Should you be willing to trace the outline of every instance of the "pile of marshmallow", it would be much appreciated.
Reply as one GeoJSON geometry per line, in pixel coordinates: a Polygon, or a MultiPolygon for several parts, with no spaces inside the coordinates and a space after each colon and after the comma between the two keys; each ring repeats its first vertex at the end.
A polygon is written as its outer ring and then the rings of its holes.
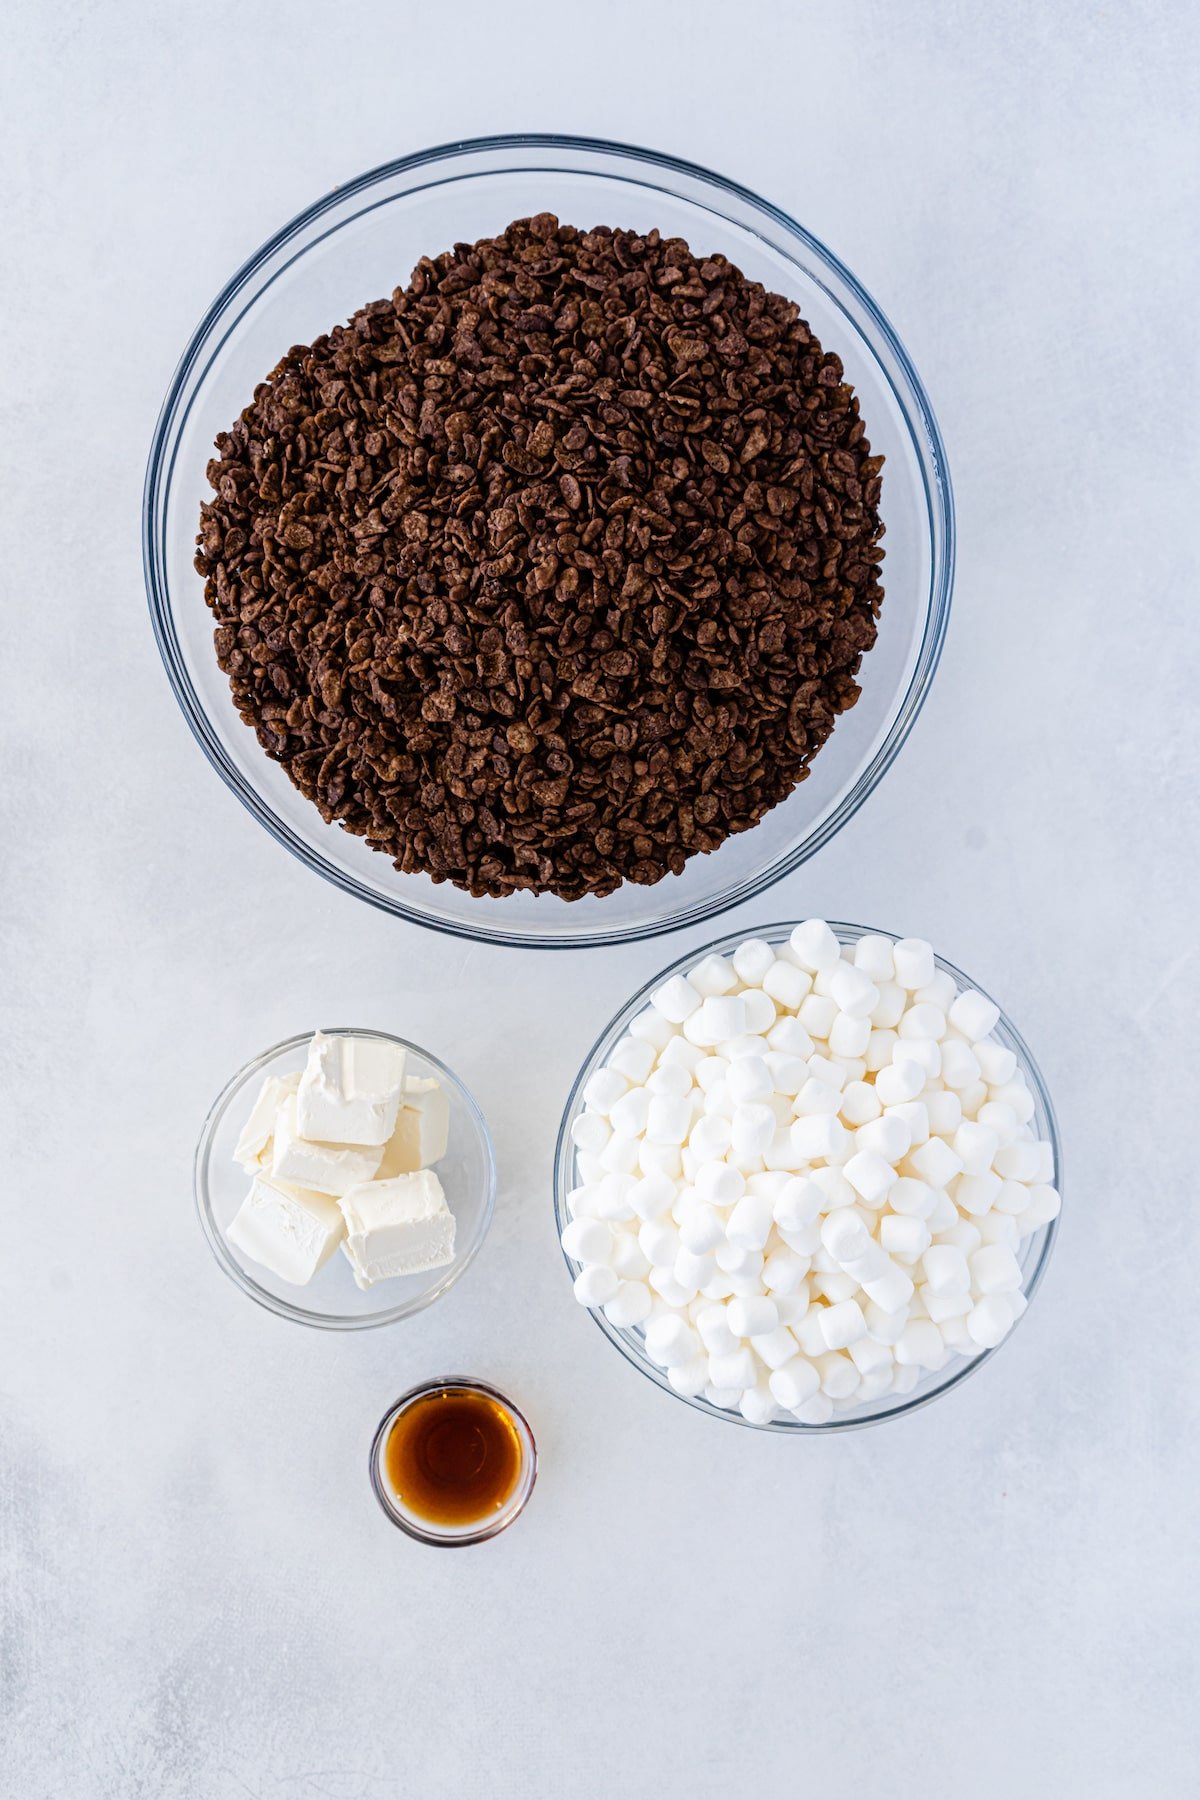
{"type": "Polygon", "coordinates": [[[578,1269],[575,1297],[619,1327],[641,1331],[647,1356],[663,1369],[672,1388],[763,1425],[782,1415],[808,1425],[825,1423],[836,1411],[912,1392],[925,1374],[998,1345],[1025,1308],[1018,1246],[1059,1213],[1052,1146],[1034,1134],[1035,1102],[1015,1055],[995,1038],[999,1009],[977,990],[960,990],[924,940],[864,935],[844,948],[824,920],[807,920],[776,946],[755,937],[668,980],[584,1087],[584,1108],[571,1124],[576,1179],[561,1244],[578,1269]]]}

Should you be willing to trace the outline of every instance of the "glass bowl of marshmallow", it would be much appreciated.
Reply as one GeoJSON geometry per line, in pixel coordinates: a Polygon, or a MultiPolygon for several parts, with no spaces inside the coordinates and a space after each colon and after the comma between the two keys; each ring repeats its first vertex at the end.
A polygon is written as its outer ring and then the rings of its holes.
{"type": "Polygon", "coordinates": [[[1020,1320],[1042,1279],[1056,1238],[1063,1170],[1051,1098],[1029,1049],[997,1004],[923,940],[816,919],[726,937],[679,959],[642,988],[607,1026],[578,1074],[563,1115],[556,1155],[554,1211],[576,1297],[623,1356],[658,1386],[709,1415],[760,1429],[798,1433],[857,1428],[907,1413],[952,1389],[992,1356],[1020,1320]]]}
{"type": "Polygon", "coordinates": [[[234,1075],[213,1104],[201,1132],[195,1159],[195,1195],[200,1221],[216,1260],[242,1291],[269,1310],[296,1323],[349,1331],[391,1323],[420,1311],[447,1292],[474,1259],[486,1235],[494,1208],[496,1177],[492,1139],[478,1104],[457,1076],[432,1053],[404,1039],[374,1030],[338,1028],[295,1036],[255,1057],[234,1075]]]}

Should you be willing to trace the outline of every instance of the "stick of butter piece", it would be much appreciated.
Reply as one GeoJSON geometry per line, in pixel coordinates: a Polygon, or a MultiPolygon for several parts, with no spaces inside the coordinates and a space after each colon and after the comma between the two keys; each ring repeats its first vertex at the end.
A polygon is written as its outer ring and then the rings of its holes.
{"type": "Polygon", "coordinates": [[[243,1127],[234,1150],[234,1160],[248,1173],[253,1174],[269,1162],[276,1117],[285,1100],[298,1089],[301,1077],[299,1071],[280,1077],[268,1076],[263,1083],[250,1114],[243,1127]]]}
{"type": "Polygon", "coordinates": [[[275,1178],[300,1187],[336,1197],[375,1175],[383,1153],[382,1146],[370,1147],[313,1141],[301,1135],[298,1126],[298,1094],[285,1099],[276,1118],[273,1143],[271,1171],[275,1178]]]}
{"type": "Polygon", "coordinates": [[[340,1204],[348,1232],[343,1247],[359,1287],[365,1289],[380,1280],[428,1271],[453,1262],[456,1226],[437,1175],[426,1169],[388,1179],[364,1182],[341,1197],[340,1204]]]}
{"type": "Polygon", "coordinates": [[[403,1092],[405,1053],[401,1047],[379,1039],[349,1036],[328,1036],[318,1030],[310,1043],[307,1064],[297,1091],[299,1130],[304,1139],[344,1145],[383,1146],[392,1134],[403,1092]]]}
{"type": "Polygon", "coordinates": [[[268,1268],[281,1279],[297,1286],[306,1285],[333,1253],[345,1233],[345,1221],[336,1201],[325,1195],[283,1183],[269,1175],[259,1174],[226,1232],[227,1239],[248,1258],[268,1268]]]}
{"type": "Polygon", "coordinates": [[[419,1171],[437,1162],[445,1154],[448,1142],[449,1108],[447,1097],[436,1081],[410,1077],[405,1083],[403,1102],[398,1114],[394,1131],[385,1149],[377,1174],[378,1179],[389,1179],[400,1174],[419,1171]]]}

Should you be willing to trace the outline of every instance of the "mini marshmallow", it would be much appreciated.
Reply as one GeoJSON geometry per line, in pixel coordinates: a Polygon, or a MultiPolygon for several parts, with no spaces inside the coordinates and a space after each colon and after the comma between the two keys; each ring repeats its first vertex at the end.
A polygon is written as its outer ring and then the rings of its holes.
{"type": "Polygon", "coordinates": [[[982,1244],[982,1236],[978,1228],[971,1220],[957,1217],[955,1223],[946,1230],[937,1234],[937,1243],[948,1244],[958,1248],[968,1256],[982,1244]]]}
{"type": "Polygon", "coordinates": [[[717,1049],[731,1064],[745,1057],[764,1058],[770,1047],[766,1034],[748,1032],[739,1036],[722,1041],[717,1049]]]}
{"type": "Polygon", "coordinates": [[[747,939],[732,954],[731,961],[738,980],[748,986],[759,986],[776,960],[776,953],[772,946],[762,939],[747,939]]]}
{"type": "Polygon", "coordinates": [[[781,1229],[792,1231],[797,1230],[815,1220],[825,1206],[826,1196],[820,1183],[813,1177],[796,1176],[789,1178],[773,1202],[774,1219],[781,1229]]]}
{"type": "Polygon", "coordinates": [[[570,1137],[576,1148],[594,1154],[600,1154],[612,1134],[607,1118],[596,1112],[585,1112],[578,1115],[572,1123],[570,1137]]]}
{"type": "Polygon", "coordinates": [[[712,1160],[703,1163],[697,1169],[694,1181],[697,1197],[712,1206],[725,1207],[734,1205],[745,1191],[746,1181],[742,1173],[723,1162],[712,1160]]]}
{"type": "Polygon", "coordinates": [[[651,995],[651,1004],[661,1015],[675,1025],[682,1025],[702,1005],[702,997],[684,975],[675,975],[651,995]]]}
{"type": "Polygon", "coordinates": [[[877,1074],[890,1065],[895,1044],[899,1041],[897,1032],[890,1029],[877,1029],[873,1025],[864,1056],[867,1071],[877,1074]]]}
{"type": "Polygon", "coordinates": [[[913,1100],[890,1106],[885,1109],[885,1116],[894,1118],[906,1127],[909,1134],[910,1148],[915,1148],[926,1142],[930,1134],[928,1111],[924,1100],[913,1100]]]}
{"type": "Polygon", "coordinates": [[[880,992],[869,976],[861,968],[849,963],[841,962],[829,974],[829,991],[840,1013],[869,1024],[871,1014],[879,1002],[880,992]]]}
{"type": "Polygon", "coordinates": [[[799,924],[792,930],[789,940],[790,949],[801,967],[812,973],[831,968],[839,962],[841,952],[838,940],[826,922],[818,919],[810,919],[799,924]]]}
{"type": "Polygon", "coordinates": [[[684,1363],[669,1365],[666,1372],[668,1383],[674,1391],[684,1397],[693,1397],[700,1394],[708,1384],[708,1359],[701,1354],[684,1363]]]}
{"type": "Polygon", "coordinates": [[[1004,1179],[1028,1183],[1035,1181],[1038,1177],[1041,1161],[1040,1146],[1032,1140],[1017,1139],[998,1151],[994,1159],[995,1172],[1004,1179]]]}
{"type": "MultiPolygon", "coordinates": [[[[911,1144],[911,1134],[906,1120],[889,1110],[879,1118],[860,1127],[855,1134],[855,1148],[861,1152],[873,1152],[890,1163],[898,1163],[909,1151],[911,1144]]],[[[853,1183],[854,1179],[847,1169],[848,1177],[853,1183]]]]}
{"type": "Polygon", "coordinates": [[[771,1332],[754,1336],[750,1340],[752,1348],[759,1359],[770,1371],[786,1364],[795,1356],[798,1348],[795,1338],[786,1326],[780,1324],[771,1332]]]}
{"type": "Polygon", "coordinates": [[[1017,1078],[1005,1084],[995,1086],[989,1085],[988,1095],[989,1099],[1007,1104],[1016,1116],[1019,1125],[1027,1124],[1035,1117],[1036,1105],[1032,1094],[1019,1073],[1017,1078]]]}
{"type": "Polygon", "coordinates": [[[721,1410],[730,1411],[738,1410],[742,1394],[742,1389],[717,1388],[710,1381],[702,1390],[703,1397],[713,1406],[721,1410]]]}
{"type": "Polygon", "coordinates": [[[673,1268],[652,1268],[647,1279],[650,1286],[669,1307],[682,1308],[694,1297],[696,1290],[692,1287],[681,1284],[675,1276],[673,1268]]]}
{"type": "Polygon", "coordinates": [[[945,971],[935,969],[935,974],[929,983],[914,991],[913,997],[916,1002],[932,1004],[946,1014],[958,991],[954,979],[945,971]]]}
{"type": "Polygon", "coordinates": [[[912,1177],[899,1177],[888,1192],[888,1205],[894,1213],[927,1221],[934,1208],[934,1191],[927,1183],[912,1177]]]}
{"type": "Polygon", "coordinates": [[[1023,1273],[1011,1248],[1002,1244],[984,1244],[968,1258],[973,1290],[981,1295],[1002,1294],[1020,1290],[1023,1273]]]}
{"type": "Polygon", "coordinates": [[[746,1104],[766,1100],[775,1090],[772,1074],[763,1058],[756,1056],[748,1056],[740,1059],[730,1066],[727,1081],[728,1090],[737,1104],[746,1104]]]}
{"type": "Polygon", "coordinates": [[[976,1121],[966,1120],[959,1126],[952,1140],[952,1147],[962,1163],[964,1173],[970,1176],[980,1176],[989,1171],[1000,1149],[998,1137],[988,1125],[976,1121]]]}
{"type": "Polygon", "coordinates": [[[778,1054],[805,1059],[814,1053],[814,1043],[810,1034],[798,1018],[783,1017],[777,1020],[767,1035],[769,1049],[778,1054]]]}
{"type": "Polygon", "coordinates": [[[737,1201],[725,1224],[725,1235],[729,1244],[735,1248],[754,1251],[763,1250],[773,1226],[773,1207],[769,1197],[747,1194],[737,1201]]]}
{"type": "Polygon", "coordinates": [[[932,1369],[939,1366],[944,1356],[945,1347],[940,1328],[929,1319],[913,1319],[908,1323],[894,1347],[895,1360],[901,1365],[932,1369]]]}
{"type": "Polygon", "coordinates": [[[848,1125],[858,1127],[878,1118],[882,1111],[881,1101],[874,1085],[861,1080],[848,1083],[841,1096],[841,1116],[848,1125]]]}
{"type": "Polygon", "coordinates": [[[640,1151],[640,1142],[638,1136],[621,1134],[614,1132],[599,1155],[598,1161],[602,1169],[610,1173],[631,1175],[637,1170],[640,1151]]]}
{"type": "Polygon", "coordinates": [[[992,1087],[1005,1085],[1013,1081],[1017,1070],[1016,1053],[991,1039],[984,1041],[976,1041],[973,1045],[973,1051],[980,1066],[981,1076],[992,1087]]]}
{"type": "Polygon", "coordinates": [[[837,1116],[841,1106],[841,1099],[837,1088],[810,1074],[795,1097],[793,1109],[797,1116],[825,1113],[837,1116]]]}
{"type": "Polygon", "coordinates": [[[628,1090],[629,1084],[625,1077],[614,1069],[600,1068],[593,1072],[582,1091],[585,1104],[590,1110],[606,1117],[613,1106],[628,1090]]]}
{"type": "Polygon", "coordinates": [[[897,1178],[896,1169],[877,1151],[865,1150],[856,1152],[845,1164],[844,1171],[846,1179],[860,1196],[868,1202],[881,1202],[897,1178]]]}
{"type": "Polygon", "coordinates": [[[811,990],[813,984],[811,975],[793,963],[776,961],[766,973],[758,986],[782,1011],[794,1013],[811,990]]]}
{"type": "Polygon", "coordinates": [[[726,994],[737,986],[739,978],[732,962],[722,956],[710,954],[688,973],[687,978],[694,989],[704,997],[726,994]]]}
{"type": "Polygon", "coordinates": [[[839,1058],[852,1059],[861,1057],[868,1047],[871,1034],[870,1021],[866,1018],[856,1018],[839,1011],[830,1029],[828,1040],[830,1051],[839,1058]]]}
{"type": "Polygon", "coordinates": [[[898,1028],[900,1039],[919,1039],[942,1040],[946,1031],[946,1016],[940,1009],[928,1003],[916,1003],[909,1007],[900,1021],[898,1028]]]}
{"type": "Polygon", "coordinates": [[[662,1219],[654,1219],[642,1224],[637,1234],[639,1245],[653,1267],[664,1268],[672,1266],[683,1244],[677,1227],[662,1219]]]}
{"type": "Polygon", "coordinates": [[[595,1211],[597,1217],[612,1220],[630,1220],[635,1216],[631,1198],[637,1186],[637,1179],[633,1174],[618,1170],[605,1172],[597,1184],[595,1211]]]}
{"type": "Polygon", "coordinates": [[[576,1277],[573,1286],[576,1299],[591,1310],[615,1299],[621,1282],[613,1269],[603,1263],[585,1266],[576,1277]]]}
{"type": "Polygon", "coordinates": [[[900,1037],[893,1048],[893,1064],[916,1063],[922,1071],[926,1082],[937,1080],[941,1073],[942,1063],[942,1049],[938,1041],[931,1038],[904,1038],[900,1037]]]}
{"type": "Polygon", "coordinates": [[[959,1209],[973,1215],[982,1215],[991,1208],[1003,1185],[999,1176],[990,1170],[982,1175],[962,1174],[954,1184],[952,1191],[952,1198],[959,1209]]]}
{"type": "Polygon", "coordinates": [[[872,1301],[885,1313],[894,1313],[909,1305],[915,1291],[915,1285],[907,1274],[896,1265],[889,1262],[887,1270],[880,1275],[863,1281],[862,1286],[867,1298],[872,1301]]]}
{"type": "Polygon", "coordinates": [[[561,1234],[562,1247],[573,1260],[586,1264],[610,1264],[614,1249],[614,1235],[610,1226],[601,1220],[587,1217],[579,1217],[571,1220],[564,1228],[561,1234]]]}
{"type": "Polygon", "coordinates": [[[770,1390],[777,1403],[790,1411],[801,1406],[819,1392],[821,1376],[818,1370],[810,1360],[802,1355],[794,1355],[791,1359],[773,1370],[769,1379],[770,1390]]]}
{"type": "Polygon", "coordinates": [[[687,1141],[692,1124],[692,1108],[689,1099],[660,1095],[651,1097],[645,1130],[646,1139],[651,1143],[680,1147],[687,1141]]]}
{"type": "Polygon", "coordinates": [[[908,996],[903,987],[893,980],[878,985],[879,998],[870,1015],[871,1024],[875,1030],[890,1030],[898,1027],[908,1002],[908,996]]]}
{"type": "Polygon", "coordinates": [[[871,1241],[871,1233],[861,1213],[855,1207],[847,1207],[825,1215],[820,1224],[820,1237],[822,1246],[838,1266],[862,1257],[871,1241]]]}
{"type": "Polygon", "coordinates": [[[741,1338],[764,1335],[776,1329],[779,1323],[778,1312],[774,1301],[765,1295],[753,1298],[736,1298],[730,1301],[727,1310],[728,1325],[733,1333],[741,1338]]]}
{"type": "Polygon", "coordinates": [[[642,1280],[629,1280],[621,1282],[615,1296],[604,1304],[602,1309],[606,1318],[618,1328],[630,1328],[642,1322],[649,1314],[652,1303],[651,1291],[642,1280]]]}
{"type": "Polygon", "coordinates": [[[970,1284],[970,1276],[967,1258],[962,1250],[949,1244],[935,1244],[926,1249],[922,1258],[922,1270],[925,1285],[933,1295],[940,1297],[949,1294],[968,1291],[970,1284]]]}
{"type": "Polygon", "coordinates": [[[802,1425],[817,1427],[825,1425],[832,1416],[835,1409],[832,1399],[824,1393],[819,1392],[790,1410],[793,1418],[802,1425]]]}
{"type": "Polygon", "coordinates": [[[777,1415],[778,1410],[764,1375],[754,1386],[744,1391],[738,1404],[738,1410],[748,1423],[755,1425],[766,1425],[773,1421],[777,1415]]]}
{"type": "Polygon", "coordinates": [[[816,1358],[816,1366],[820,1375],[822,1391],[831,1399],[848,1399],[858,1388],[860,1381],[859,1372],[849,1357],[841,1351],[828,1350],[816,1358]]]}
{"type": "Polygon", "coordinates": [[[994,1205],[989,1212],[979,1218],[978,1227],[984,1244],[1003,1244],[1012,1250],[1016,1249],[1020,1240],[1020,1232],[1017,1219],[1013,1214],[997,1212],[994,1205]]]}
{"type": "Polygon", "coordinates": [[[831,1350],[846,1349],[867,1335],[867,1325],[860,1306],[852,1297],[824,1308],[821,1317],[821,1330],[827,1348],[831,1350]]]}
{"type": "Polygon", "coordinates": [[[875,1091],[882,1106],[886,1107],[914,1100],[920,1096],[925,1086],[924,1072],[919,1062],[912,1060],[900,1060],[880,1069],[876,1075],[875,1091]]]}
{"type": "Polygon", "coordinates": [[[660,1313],[649,1318],[645,1326],[644,1337],[647,1350],[656,1360],[661,1359],[660,1366],[684,1363],[701,1352],[702,1346],[698,1333],[678,1313],[660,1313]]]}
{"type": "Polygon", "coordinates": [[[863,1310],[871,1337],[882,1344],[892,1348],[898,1340],[908,1322],[909,1310],[907,1306],[891,1312],[886,1311],[873,1300],[868,1299],[863,1310]]]}
{"type": "Polygon", "coordinates": [[[672,1023],[651,1006],[635,1017],[629,1028],[630,1035],[637,1040],[647,1042],[659,1053],[671,1040],[674,1034],[672,1023]]]}
{"type": "Polygon", "coordinates": [[[835,1210],[841,1207],[854,1205],[858,1199],[854,1189],[846,1179],[842,1167],[821,1167],[812,1169],[810,1178],[823,1196],[823,1210],[835,1210]]]}
{"type": "Polygon", "coordinates": [[[975,1303],[968,1289],[953,1290],[943,1294],[935,1293],[926,1285],[918,1289],[918,1297],[923,1300],[928,1317],[943,1329],[943,1340],[950,1342],[945,1327],[950,1320],[961,1320],[965,1331],[965,1319],[975,1303]]]}
{"type": "Polygon", "coordinates": [[[629,1202],[635,1216],[641,1220],[657,1219],[670,1208],[677,1192],[677,1183],[662,1172],[653,1171],[645,1174],[633,1184],[628,1196],[629,1202]]]}
{"type": "Polygon", "coordinates": [[[948,1090],[928,1089],[923,1096],[930,1133],[951,1140],[962,1119],[961,1102],[958,1095],[948,1090]]]}
{"type": "Polygon", "coordinates": [[[646,1090],[652,1095],[661,1095],[673,1097],[683,1097],[691,1092],[693,1085],[691,1073],[678,1063],[658,1067],[652,1071],[646,1082],[646,1090]]]}
{"type": "Polygon", "coordinates": [[[874,934],[864,934],[854,946],[852,956],[854,966],[865,974],[875,983],[892,979],[894,975],[894,962],[892,941],[882,936],[874,934]]]}
{"type": "Polygon", "coordinates": [[[684,1249],[695,1254],[702,1255],[715,1249],[723,1241],[725,1233],[724,1220],[712,1205],[701,1203],[689,1207],[679,1225],[679,1235],[684,1249]]]}
{"type": "MultiPolygon", "coordinates": [[[[865,1334],[856,1339],[848,1346],[850,1356],[861,1376],[868,1377],[878,1371],[891,1370],[894,1360],[891,1347],[865,1334]]],[[[859,1398],[865,1397],[860,1387],[859,1398]]]]}
{"type": "Polygon", "coordinates": [[[726,1307],[720,1304],[707,1303],[698,1310],[695,1319],[695,1326],[709,1356],[731,1356],[737,1354],[741,1348],[740,1341],[730,1329],[726,1317],[726,1307]]]}
{"type": "Polygon", "coordinates": [[[833,999],[812,993],[802,1002],[797,1015],[799,1022],[813,1039],[826,1040],[837,1014],[837,1009],[833,999]]]}
{"type": "Polygon", "coordinates": [[[931,1137],[925,1144],[910,1152],[906,1160],[907,1164],[906,1172],[910,1172],[934,1189],[946,1188],[949,1182],[961,1173],[961,1162],[951,1146],[939,1137],[931,1137]]]}
{"type": "Polygon", "coordinates": [[[903,938],[893,944],[895,979],[901,986],[910,991],[926,986],[933,979],[936,969],[933,947],[927,942],[916,938],[903,938]]]}
{"type": "Polygon", "coordinates": [[[753,1385],[757,1378],[758,1366],[752,1350],[748,1345],[742,1345],[737,1351],[727,1355],[710,1355],[708,1361],[709,1380],[715,1386],[743,1390],[753,1385]]]}
{"type": "Polygon", "coordinates": [[[745,995],[712,995],[704,1001],[696,1018],[703,1024],[704,1038],[694,1037],[695,1042],[706,1041],[713,1045],[741,1036],[749,1030],[748,1011],[745,995]]]}
{"type": "Polygon", "coordinates": [[[614,1242],[611,1256],[608,1260],[622,1281],[642,1281],[648,1275],[651,1265],[641,1249],[635,1231],[621,1230],[614,1234],[614,1242]]]}
{"type": "Polygon", "coordinates": [[[949,1013],[950,1022],[962,1035],[973,1043],[987,1039],[999,1022],[1000,1010],[994,1003],[974,989],[968,989],[958,994],[950,1006],[949,1013]]]}
{"type": "Polygon", "coordinates": [[[985,1349],[995,1348],[1008,1333],[1014,1321],[1014,1313],[1008,1296],[1003,1293],[992,1293],[980,1299],[967,1316],[966,1325],[969,1335],[974,1344],[985,1349]]]}
{"type": "Polygon", "coordinates": [[[1029,1202],[1024,1211],[1017,1215],[1017,1223],[1022,1238],[1057,1217],[1062,1206],[1058,1190],[1048,1184],[1038,1184],[1029,1189],[1029,1202]]]}
{"type": "Polygon", "coordinates": [[[636,1139],[645,1131],[650,1108],[654,1095],[644,1087],[633,1087],[618,1099],[610,1109],[609,1120],[615,1134],[636,1139]]]}
{"type": "Polygon", "coordinates": [[[735,1155],[741,1157],[758,1157],[770,1145],[778,1126],[773,1110],[765,1104],[746,1104],[735,1107],[731,1127],[731,1142],[735,1155]]]}
{"type": "Polygon", "coordinates": [[[924,1221],[910,1215],[892,1213],[883,1217],[880,1226],[880,1244],[889,1255],[901,1256],[911,1260],[920,1256],[932,1244],[932,1235],[924,1221]]]}
{"type": "Polygon", "coordinates": [[[979,1080],[980,1068],[973,1051],[965,1042],[948,1038],[942,1046],[941,1078],[946,1088],[963,1091],[979,1080]]]}
{"type": "Polygon", "coordinates": [[[717,1271],[713,1252],[696,1253],[683,1246],[676,1257],[672,1269],[675,1280],[683,1287],[695,1293],[710,1280],[717,1271]]]}
{"type": "Polygon", "coordinates": [[[819,1114],[796,1119],[791,1128],[791,1142],[797,1153],[807,1161],[820,1160],[835,1161],[844,1155],[849,1145],[849,1135],[838,1119],[828,1114],[819,1114]]]}
{"type": "Polygon", "coordinates": [[[659,1067],[667,1067],[677,1065],[685,1068],[690,1072],[695,1070],[706,1059],[706,1050],[692,1044],[681,1035],[676,1035],[660,1053],[659,1067]]]}
{"type": "Polygon", "coordinates": [[[764,1259],[762,1275],[764,1285],[778,1304],[780,1296],[791,1296],[799,1294],[809,1270],[811,1260],[806,1256],[800,1256],[788,1248],[782,1247],[770,1252],[764,1259]]]}
{"type": "Polygon", "coordinates": [[[609,1054],[607,1066],[616,1070],[637,1088],[645,1083],[655,1065],[656,1055],[654,1047],[643,1040],[626,1037],[609,1054]]]}
{"type": "Polygon", "coordinates": [[[805,1059],[770,1050],[762,1060],[771,1078],[773,1092],[780,1097],[795,1097],[810,1078],[805,1059]]]}
{"type": "Polygon", "coordinates": [[[698,1164],[710,1163],[724,1157],[731,1143],[732,1134],[731,1121],[720,1113],[704,1115],[691,1127],[687,1142],[698,1164]]]}

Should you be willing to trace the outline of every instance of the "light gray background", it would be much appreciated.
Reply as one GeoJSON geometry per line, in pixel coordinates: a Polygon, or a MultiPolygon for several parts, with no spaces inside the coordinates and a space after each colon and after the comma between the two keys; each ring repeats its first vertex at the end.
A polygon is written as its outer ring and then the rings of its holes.
{"type": "Polygon", "coordinates": [[[47,4],[8,8],[0,135],[7,189],[0,271],[3,889],[0,1600],[4,1794],[139,1799],[487,1794],[510,1800],[749,1795],[793,1786],[836,1796],[1170,1796],[1195,1792],[1196,1188],[1196,563],[1197,35],[1184,4],[616,4],[47,4]],[[521,127],[605,134],[692,156],[768,195],[828,240],[882,302],[926,379],[948,443],[962,533],[954,619],[931,701],[893,773],[831,849],[730,924],[822,912],[924,934],[1001,997],[1043,1061],[1067,1141],[1067,1205],[1057,1258],[1026,1325],[977,1381],[908,1421],[835,1441],[792,1442],[722,1427],[663,1397],[621,1362],[572,1299],[551,1228],[549,1157],[562,1098],[580,1057],[618,1002],[689,940],[570,955],[488,951],[408,929],[337,894],[271,844],[207,769],[172,701],[147,628],[137,541],[143,463],[157,407],[183,341],[230,269],[311,198],[372,164],[446,138],[521,127]],[[337,1341],[261,1314],[219,1275],[192,1217],[189,1156],[206,1104],[237,1063],[282,1035],[330,1018],[401,1029],[452,1059],[492,1120],[502,1171],[496,1222],[481,1260],[442,1306],[400,1328],[337,1341]],[[477,1371],[513,1391],[536,1425],[543,1471],[525,1519],[491,1547],[450,1557],[410,1545],[384,1522],[365,1483],[365,1447],[382,1408],[409,1382],[449,1370],[477,1371]]]}

